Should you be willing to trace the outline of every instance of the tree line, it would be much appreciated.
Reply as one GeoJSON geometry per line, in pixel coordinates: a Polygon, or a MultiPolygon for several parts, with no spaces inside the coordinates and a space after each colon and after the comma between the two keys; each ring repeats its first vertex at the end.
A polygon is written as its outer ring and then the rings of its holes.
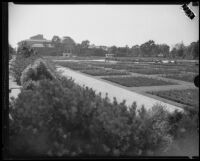
{"type": "Polygon", "coordinates": [[[171,51],[170,52],[170,47],[166,44],[154,44],[156,43],[152,40],[150,40],[140,45],[135,45],[130,48],[127,46],[123,47],[119,47],[113,46],[110,48],[109,52],[114,54],[117,56],[125,56],[144,57],[157,57],[172,58],[191,59],[198,59],[199,57],[199,39],[197,42],[193,42],[188,46],[186,46],[182,43],[178,43],[173,47],[171,51]]]}
{"type": "MultiPolygon", "coordinates": [[[[65,37],[62,39],[58,36],[53,36],[52,40],[51,40],[53,47],[54,45],[54,50],[58,51],[58,53],[67,52],[73,53],[74,55],[81,56],[105,56],[105,54],[113,54],[117,57],[162,57],[166,58],[191,59],[198,59],[199,57],[199,40],[195,42],[193,42],[189,45],[187,46],[182,43],[177,43],[170,51],[170,46],[166,44],[156,44],[154,40],[150,40],[140,45],[132,45],[134,46],[130,47],[127,45],[124,47],[111,46],[111,47],[102,46],[98,47],[91,47],[90,42],[89,40],[85,40],[80,43],[76,43],[71,37],[65,37]]],[[[9,50],[10,51],[13,53],[13,50],[9,50]]],[[[13,47],[9,46],[9,49],[13,47]]]]}
{"type": "MultiPolygon", "coordinates": [[[[105,56],[106,53],[110,53],[113,54],[118,57],[125,57],[129,56],[138,57],[158,57],[171,58],[192,59],[198,59],[199,57],[199,39],[197,42],[193,42],[189,45],[187,46],[182,43],[177,43],[170,51],[170,46],[166,44],[156,44],[154,40],[150,40],[140,45],[134,45],[130,48],[127,44],[125,47],[119,47],[115,46],[107,47],[107,50],[104,49],[100,47],[101,48],[89,48],[90,46],[90,42],[89,40],[85,40],[80,43],[75,43],[75,42],[71,37],[69,42],[66,41],[65,45],[63,46],[70,47],[72,49],[73,53],[79,56],[92,56],[90,55],[97,56],[105,56]],[[68,42],[68,46],[66,44],[68,42]]],[[[61,47],[61,40],[58,36],[54,36],[52,40],[52,42],[56,44],[55,46],[57,47],[61,47]]]]}

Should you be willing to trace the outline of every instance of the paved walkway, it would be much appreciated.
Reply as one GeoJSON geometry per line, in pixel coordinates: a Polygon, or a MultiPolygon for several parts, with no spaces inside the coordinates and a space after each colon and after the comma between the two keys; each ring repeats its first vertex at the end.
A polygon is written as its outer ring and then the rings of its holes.
{"type": "Polygon", "coordinates": [[[12,76],[9,76],[9,89],[11,92],[9,94],[9,99],[12,97],[17,98],[17,97],[21,90],[20,91],[21,86],[17,85],[17,84],[14,80],[12,76]]]}
{"type": "Polygon", "coordinates": [[[97,94],[100,92],[101,92],[103,97],[105,97],[106,93],[107,93],[110,100],[113,100],[113,97],[117,97],[115,98],[119,101],[117,102],[123,102],[121,101],[126,100],[126,105],[131,106],[134,101],[136,101],[139,108],[140,107],[143,105],[144,105],[146,109],[150,109],[153,105],[158,104],[165,106],[165,107],[169,112],[173,112],[176,109],[180,111],[182,111],[184,110],[180,107],[167,103],[158,100],[135,92],[127,89],[126,87],[115,84],[108,81],[103,80],[99,78],[94,77],[87,74],[72,70],[71,69],[59,66],[57,66],[57,70],[62,72],[62,75],[73,78],[75,82],[76,83],[82,86],[84,85],[89,87],[93,89],[97,94]]]}

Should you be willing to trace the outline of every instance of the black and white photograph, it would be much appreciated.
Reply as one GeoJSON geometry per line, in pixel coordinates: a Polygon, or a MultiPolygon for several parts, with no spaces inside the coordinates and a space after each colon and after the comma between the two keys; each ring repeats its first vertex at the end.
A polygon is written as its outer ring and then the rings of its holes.
{"type": "Polygon", "coordinates": [[[8,149],[9,158],[36,158],[47,157],[51,158],[104,157],[180,157],[199,157],[199,22],[199,3],[195,1],[190,3],[176,4],[83,4],[19,4],[12,2],[8,2],[8,53],[8,86],[9,90],[8,99],[9,138],[8,149]]]}

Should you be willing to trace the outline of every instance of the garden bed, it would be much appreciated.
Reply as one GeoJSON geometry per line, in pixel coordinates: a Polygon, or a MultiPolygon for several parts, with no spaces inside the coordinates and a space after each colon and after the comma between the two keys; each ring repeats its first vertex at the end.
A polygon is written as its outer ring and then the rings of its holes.
{"type": "Polygon", "coordinates": [[[78,62],[66,62],[62,61],[64,62],[61,61],[60,62],[56,62],[56,64],[64,67],[67,67],[74,70],[82,70],[95,69],[99,69],[96,67],[94,67],[90,65],[85,64],[78,62]]]}
{"type": "Polygon", "coordinates": [[[183,90],[174,90],[164,91],[148,92],[148,93],[159,96],[160,97],[174,101],[182,104],[191,106],[195,107],[199,107],[199,93],[198,89],[187,89],[183,90]]]}
{"type": "Polygon", "coordinates": [[[179,80],[189,82],[194,82],[194,79],[197,74],[187,73],[185,74],[172,74],[162,75],[162,77],[166,77],[167,78],[179,80]]]}
{"type": "Polygon", "coordinates": [[[132,69],[128,71],[135,73],[150,75],[159,74],[180,74],[180,71],[178,70],[169,70],[165,69],[153,68],[147,67],[143,69],[132,69]]]}
{"type": "Polygon", "coordinates": [[[99,69],[95,69],[85,70],[81,70],[81,72],[95,76],[100,76],[115,75],[128,75],[129,73],[128,72],[120,71],[105,69],[101,69],[103,68],[99,69]]]}
{"type": "Polygon", "coordinates": [[[159,80],[151,78],[143,77],[111,77],[109,78],[104,78],[102,79],[108,80],[115,83],[129,87],[133,87],[148,86],[153,86],[168,85],[174,85],[175,83],[163,81],[164,80],[159,80]]]}

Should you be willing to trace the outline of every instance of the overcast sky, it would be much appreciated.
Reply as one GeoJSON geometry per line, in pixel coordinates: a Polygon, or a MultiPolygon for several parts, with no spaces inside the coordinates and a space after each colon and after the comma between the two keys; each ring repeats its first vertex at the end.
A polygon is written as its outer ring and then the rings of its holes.
{"type": "Polygon", "coordinates": [[[84,40],[89,40],[91,44],[111,46],[113,45],[122,46],[128,45],[130,47],[137,44],[139,45],[151,39],[155,41],[155,43],[166,43],[171,46],[176,43],[182,42],[187,45],[199,39],[199,7],[194,7],[189,5],[191,9],[196,15],[195,19],[191,20],[186,16],[182,10],[180,5],[18,5],[11,3],[9,5],[9,43],[15,47],[19,41],[26,39],[37,34],[43,34],[46,39],[51,39],[55,34],[61,37],[65,36],[69,36],[74,39],[77,44],[84,40]]]}

